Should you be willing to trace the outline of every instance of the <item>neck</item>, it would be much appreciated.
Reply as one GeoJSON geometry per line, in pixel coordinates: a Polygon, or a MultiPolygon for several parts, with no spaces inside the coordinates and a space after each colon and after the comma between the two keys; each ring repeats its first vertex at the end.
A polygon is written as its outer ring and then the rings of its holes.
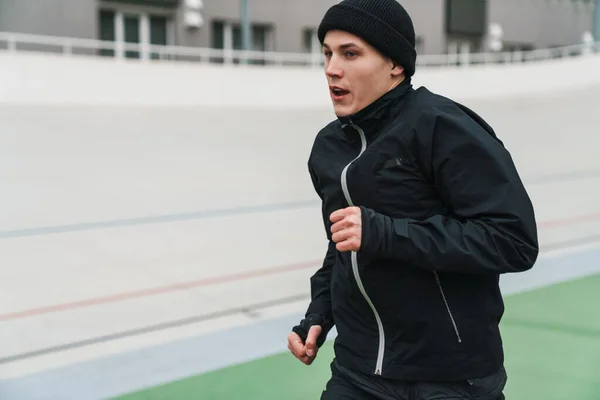
{"type": "Polygon", "coordinates": [[[393,81],[389,89],[389,91],[393,90],[395,88],[399,85],[404,81],[404,77],[402,75],[400,78],[393,81]]]}

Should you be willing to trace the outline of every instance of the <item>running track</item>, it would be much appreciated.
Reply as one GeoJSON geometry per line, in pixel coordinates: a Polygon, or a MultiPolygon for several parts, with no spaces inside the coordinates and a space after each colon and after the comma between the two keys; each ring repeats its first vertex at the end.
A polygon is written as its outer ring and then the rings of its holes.
{"type": "MultiPolygon", "coordinates": [[[[321,260],[312,260],[303,262],[266,268],[240,273],[217,276],[205,279],[187,281],[174,284],[134,291],[118,293],[111,295],[77,301],[29,309],[0,315],[0,322],[15,320],[36,316],[111,303],[115,303],[137,298],[141,298],[195,288],[242,281],[249,279],[285,273],[304,269],[313,268],[321,263],[321,260]]],[[[587,222],[600,220],[600,213],[592,213],[572,217],[538,222],[539,229],[544,230],[555,229],[587,222]]],[[[204,215],[225,214],[225,211],[209,212],[194,215],[204,215]]],[[[46,232],[58,233],[64,231],[64,227],[53,230],[47,227],[46,232]]],[[[273,209],[281,209],[281,207],[273,207],[273,209]]],[[[287,203],[284,207],[291,207],[287,203]]],[[[5,238],[14,236],[0,236],[5,238]]],[[[264,205],[263,209],[269,207],[264,205]]]]}

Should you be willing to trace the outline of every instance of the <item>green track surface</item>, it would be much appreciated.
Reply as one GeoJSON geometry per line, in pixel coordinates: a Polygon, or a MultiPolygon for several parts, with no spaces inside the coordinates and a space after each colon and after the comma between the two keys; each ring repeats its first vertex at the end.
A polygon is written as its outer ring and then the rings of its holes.
{"type": "MultiPolygon", "coordinates": [[[[600,400],[600,275],[587,278],[567,282],[506,298],[506,311],[502,326],[509,379],[505,393],[508,400],[530,399],[557,400],[600,400]]],[[[329,364],[333,357],[332,342],[328,341],[321,349],[315,362],[309,368],[293,358],[289,352],[242,364],[120,397],[119,400],[166,399],[242,399],[246,400],[265,399],[297,400],[318,399],[323,388],[330,375],[329,364]]]]}

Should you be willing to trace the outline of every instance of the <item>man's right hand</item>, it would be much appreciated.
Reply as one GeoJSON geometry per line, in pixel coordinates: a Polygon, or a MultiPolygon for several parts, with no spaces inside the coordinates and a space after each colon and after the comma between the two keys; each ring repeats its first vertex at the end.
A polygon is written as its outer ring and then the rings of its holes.
{"type": "Polygon", "coordinates": [[[322,331],[322,326],[314,325],[310,327],[305,344],[302,341],[299,335],[294,332],[290,332],[288,336],[288,348],[297,359],[307,365],[311,365],[317,355],[318,347],[316,343],[318,338],[322,331]]]}

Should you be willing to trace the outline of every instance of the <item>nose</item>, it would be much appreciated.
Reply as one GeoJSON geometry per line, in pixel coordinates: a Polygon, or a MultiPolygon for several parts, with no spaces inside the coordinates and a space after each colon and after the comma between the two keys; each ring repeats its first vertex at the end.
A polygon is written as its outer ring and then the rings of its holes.
{"type": "Polygon", "coordinates": [[[325,72],[328,77],[333,78],[342,78],[343,76],[343,70],[335,56],[331,55],[329,59],[326,59],[325,64],[325,72]]]}

